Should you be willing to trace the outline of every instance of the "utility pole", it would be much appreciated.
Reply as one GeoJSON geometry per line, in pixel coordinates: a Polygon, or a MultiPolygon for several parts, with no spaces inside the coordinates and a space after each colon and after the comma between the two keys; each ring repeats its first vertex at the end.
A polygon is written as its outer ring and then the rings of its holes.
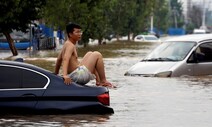
{"type": "Polygon", "coordinates": [[[150,33],[153,33],[153,25],[154,17],[153,19],[153,14],[152,12],[150,19],[151,17],[151,24],[150,33]]]}
{"type": "MultiPolygon", "coordinates": [[[[168,0],[168,4],[169,8],[168,6],[169,10],[168,14],[170,19],[171,19],[172,12],[171,5],[171,0],[168,0]]],[[[169,25],[171,25],[171,22],[169,20],[169,25]]]]}
{"type": "Polygon", "coordinates": [[[175,28],[178,28],[177,21],[177,15],[178,13],[175,6],[173,9],[174,18],[175,28]]]}
{"type": "Polygon", "coordinates": [[[205,17],[206,11],[205,0],[203,0],[203,9],[202,13],[203,11],[202,18],[202,24],[201,29],[205,29],[206,28],[205,23],[205,17]]]}

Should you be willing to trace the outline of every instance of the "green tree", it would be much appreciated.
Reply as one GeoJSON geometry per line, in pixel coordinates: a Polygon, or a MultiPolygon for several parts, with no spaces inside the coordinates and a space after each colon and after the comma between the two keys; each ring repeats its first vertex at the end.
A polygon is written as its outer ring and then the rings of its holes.
{"type": "Polygon", "coordinates": [[[80,24],[85,22],[87,21],[84,21],[86,14],[90,13],[89,12],[87,8],[87,4],[85,3],[81,0],[59,0],[61,1],[55,0],[47,0],[47,3],[44,9],[43,8],[44,14],[43,20],[44,19],[46,24],[49,25],[53,25],[55,28],[56,30],[59,26],[61,29],[65,29],[65,26],[70,22],[76,22],[80,24]]]}
{"type": "Polygon", "coordinates": [[[84,28],[86,28],[83,33],[84,34],[82,40],[84,43],[85,45],[89,38],[94,39],[98,39],[98,43],[101,44],[103,39],[108,31],[108,25],[107,18],[105,12],[106,12],[105,7],[106,3],[107,5],[107,0],[91,0],[86,2],[87,3],[87,7],[89,14],[88,12],[87,17],[85,17],[84,21],[86,21],[85,25],[86,27],[84,28]]]}
{"type": "Polygon", "coordinates": [[[137,34],[143,32],[145,32],[148,26],[149,16],[151,15],[153,4],[154,6],[155,0],[130,0],[132,1],[126,0],[111,0],[110,5],[111,5],[111,9],[109,11],[110,24],[112,24],[112,27],[116,36],[119,37],[119,36],[128,35],[128,40],[130,40],[130,35],[133,34],[137,34]]]}
{"type": "Polygon", "coordinates": [[[172,19],[171,17],[172,21],[171,19],[172,23],[171,21],[171,26],[178,27],[182,27],[184,25],[184,21],[182,12],[183,12],[182,6],[182,2],[181,2],[177,0],[171,0],[170,4],[171,8],[171,15],[172,19]]]}
{"type": "Polygon", "coordinates": [[[44,10],[45,14],[44,18],[47,24],[53,25],[57,28],[65,29],[65,25],[69,22],[75,22],[81,25],[83,29],[82,43],[86,44],[90,38],[99,40],[99,44],[101,44],[103,38],[104,38],[111,34],[116,35],[117,37],[125,35],[129,35],[133,33],[136,34],[145,31],[148,26],[149,17],[152,11],[152,9],[156,0],[111,0],[63,0],[59,1],[53,0],[47,0],[47,5],[44,10]]]}
{"type": "Polygon", "coordinates": [[[56,30],[59,26],[61,29],[65,29],[66,24],[70,22],[75,22],[81,25],[83,29],[83,34],[81,42],[82,43],[86,46],[86,42],[87,44],[89,40],[89,38],[98,38],[101,43],[101,41],[103,37],[104,36],[106,23],[103,6],[104,6],[105,0],[63,0],[59,1],[55,0],[47,0],[47,4],[44,10],[45,15],[44,18],[47,24],[55,26],[56,30]]]}
{"type": "Polygon", "coordinates": [[[16,30],[26,32],[26,31],[28,28],[31,21],[39,19],[41,15],[41,9],[45,4],[45,0],[1,0],[0,3],[0,8],[1,12],[0,19],[0,32],[4,34],[6,37],[10,47],[11,51],[13,55],[14,56],[18,55],[18,53],[16,48],[14,45],[13,39],[11,38],[10,33],[12,30],[16,30]]]}
{"type": "Polygon", "coordinates": [[[137,5],[136,12],[134,18],[135,16],[135,21],[134,21],[135,23],[133,29],[134,27],[133,31],[135,35],[136,34],[147,32],[149,27],[150,27],[150,16],[154,14],[153,13],[154,9],[158,10],[154,6],[156,2],[156,0],[136,0],[137,5]]]}
{"type": "Polygon", "coordinates": [[[170,24],[166,21],[170,20],[167,18],[169,18],[168,15],[169,17],[168,9],[169,11],[168,4],[167,0],[159,0],[161,1],[156,1],[154,6],[153,8],[154,22],[154,26],[159,30],[166,31],[169,25],[170,24]]]}
{"type": "Polygon", "coordinates": [[[121,35],[123,36],[126,31],[124,33],[124,25],[128,24],[127,23],[127,19],[129,15],[128,16],[127,9],[127,4],[126,0],[110,0],[112,1],[108,1],[108,3],[110,6],[108,10],[107,16],[109,19],[109,23],[113,29],[114,36],[115,34],[118,40],[119,40],[119,36],[121,35]]]}

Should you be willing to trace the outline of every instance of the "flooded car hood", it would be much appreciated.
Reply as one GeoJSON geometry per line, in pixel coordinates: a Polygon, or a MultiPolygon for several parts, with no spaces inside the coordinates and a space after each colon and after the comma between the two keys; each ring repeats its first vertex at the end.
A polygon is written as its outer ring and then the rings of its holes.
{"type": "Polygon", "coordinates": [[[126,73],[126,75],[152,75],[162,72],[170,71],[171,68],[175,65],[176,65],[177,62],[140,62],[136,64],[131,67],[126,73]]]}

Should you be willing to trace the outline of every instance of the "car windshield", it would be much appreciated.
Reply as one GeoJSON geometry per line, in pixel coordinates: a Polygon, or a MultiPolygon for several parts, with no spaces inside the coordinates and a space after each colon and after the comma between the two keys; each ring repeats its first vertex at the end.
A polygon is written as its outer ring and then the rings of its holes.
{"type": "Polygon", "coordinates": [[[158,38],[156,37],[147,36],[146,35],[145,40],[158,40],[158,38]]]}
{"type": "Polygon", "coordinates": [[[160,45],[144,59],[141,61],[180,61],[184,59],[190,51],[195,45],[197,43],[193,42],[165,42],[160,45]]]}

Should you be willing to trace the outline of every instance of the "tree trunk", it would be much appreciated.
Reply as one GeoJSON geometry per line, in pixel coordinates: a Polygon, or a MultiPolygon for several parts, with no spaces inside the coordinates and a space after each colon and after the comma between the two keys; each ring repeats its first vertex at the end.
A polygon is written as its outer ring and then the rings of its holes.
{"type": "Polygon", "coordinates": [[[98,39],[98,45],[101,45],[102,43],[102,39],[98,39]]]}
{"type": "Polygon", "coordinates": [[[128,41],[130,41],[130,31],[127,36],[128,36],[128,41]]]}
{"type": "Polygon", "coordinates": [[[116,35],[117,42],[118,41],[120,40],[119,35],[116,35]]]}
{"type": "Polygon", "coordinates": [[[18,54],[18,53],[13,40],[8,32],[3,32],[4,36],[5,35],[9,45],[11,51],[13,55],[13,56],[17,56],[18,54]]]}
{"type": "Polygon", "coordinates": [[[85,42],[83,42],[84,49],[86,46],[87,48],[87,43],[85,42]]]}

